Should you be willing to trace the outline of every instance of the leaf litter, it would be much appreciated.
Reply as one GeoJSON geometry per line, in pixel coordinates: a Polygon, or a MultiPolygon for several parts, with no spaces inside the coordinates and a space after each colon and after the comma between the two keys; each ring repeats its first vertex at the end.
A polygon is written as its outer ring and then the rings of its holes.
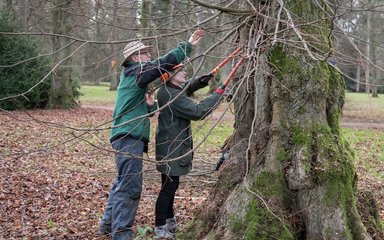
{"type": "MultiPolygon", "coordinates": [[[[0,133],[2,137],[0,143],[0,239],[97,239],[98,222],[102,215],[109,191],[110,186],[115,176],[114,155],[109,143],[109,122],[112,114],[111,110],[95,109],[74,109],[72,110],[40,110],[0,114],[0,133]],[[104,124],[104,130],[96,131],[77,131],[71,128],[92,128],[104,124]]],[[[198,180],[202,178],[215,180],[215,173],[207,177],[182,178],[175,202],[175,206],[179,223],[183,225],[191,219],[193,209],[205,199],[213,184],[198,180]]],[[[134,230],[138,225],[154,227],[154,206],[160,186],[160,176],[152,162],[145,162],[144,167],[144,182],[142,196],[135,223],[134,230]]],[[[212,163],[206,162],[201,165],[213,169],[216,160],[209,156],[212,163]]],[[[150,144],[149,158],[154,159],[153,140],[150,144]]],[[[207,159],[206,153],[199,153],[196,158],[207,159]]]]}
{"type": "MultiPolygon", "coordinates": [[[[114,155],[109,143],[109,122],[113,113],[107,109],[80,108],[69,110],[40,110],[5,113],[0,114],[0,176],[0,239],[97,239],[98,222],[102,214],[108,195],[110,186],[115,176],[114,155]],[[94,131],[77,131],[73,128],[87,128],[91,129],[101,125],[105,129],[94,131]]],[[[179,224],[183,226],[191,219],[195,208],[203,203],[217,178],[217,173],[212,171],[220,155],[219,148],[210,146],[206,149],[198,149],[194,158],[194,172],[189,176],[181,177],[181,183],[175,201],[175,209],[179,224]]],[[[160,185],[160,175],[155,169],[153,162],[144,163],[144,182],[142,196],[134,227],[141,226],[154,226],[154,208],[160,185]]],[[[384,197],[383,184],[362,166],[356,166],[359,179],[358,188],[373,190],[379,201],[381,218],[384,218],[384,197]]],[[[357,149],[363,151],[368,148],[367,142],[356,144],[357,149]]],[[[154,159],[154,143],[152,139],[148,158],[154,159]]],[[[377,172],[384,172],[382,162],[376,162],[377,172]]]]}

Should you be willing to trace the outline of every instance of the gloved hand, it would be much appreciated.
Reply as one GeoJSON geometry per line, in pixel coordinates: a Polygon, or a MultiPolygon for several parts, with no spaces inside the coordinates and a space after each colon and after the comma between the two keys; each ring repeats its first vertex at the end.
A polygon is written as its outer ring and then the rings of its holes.
{"type": "Polygon", "coordinates": [[[209,73],[209,74],[202,75],[198,77],[197,78],[197,79],[202,85],[207,86],[209,81],[214,77],[213,74],[209,73]]]}

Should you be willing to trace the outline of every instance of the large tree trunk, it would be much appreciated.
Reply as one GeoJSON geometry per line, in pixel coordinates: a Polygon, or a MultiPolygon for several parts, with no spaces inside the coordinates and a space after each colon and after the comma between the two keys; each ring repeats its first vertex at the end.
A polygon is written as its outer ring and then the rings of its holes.
{"type": "MultiPolygon", "coordinates": [[[[341,110],[344,100],[344,82],[338,73],[324,60],[315,59],[305,50],[303,42],[293,48],[292,43],[298,40],[298,31],[284,32],[284,36],[278,36],[280,43],[266,45],[261,34],[273,29],[271,19],[277,19],[268,12],[270,18],[256,17],[246,23],[249,28],[243,28],[240,37],[240,44],[248,43],[248,62],[241,72],[245,73],[238,82],[238,92],[235,96],[235,127],[230,154],[224,165],[216,185],[194,219],[180,235],[181,239],[343,239],[370,239],[363,226],[356,209],[356,177],[353,161],[353,155],[340,130],[340,120],[341,110]],[[285,43],[280,42],[284,37],[285,43]]],[[[320,42],[312,43],[326,52],[328,38],[323,36],[329,36],[330,22],[323,22],[321,28],[309,27],[300,29],[300,33],[304,32],[320,42]]],[[[321,11],[311,1],[302,1],[294,6],[294,14],[302,19],[322,19],[321,11]]]]}
{"type": "MultiPolygon", "coordinates": [[[[72,68],[58,66],[53,73],[48,106],[50,108],[69,108],[77,106],[76,102],[73,95],[72,84],[72,68]]],[[[53,33],[60,35],[70,34],[71,28],[69,14],[71,10],[69,8],[72,1],[62,0],[56,0],[52,8],[53,14],[52,13],[53,21],[53,33]]],[[[52,39],[53,52],[60,51],[53,56],[54,64],[60,63],[64,65],[70,65],[71,61],[69,57],[72,53],[71,46],[69,45],[70,39],[58,36],[53,36],[52,39]],[[66,46],[62,51],[58,50],[66,46]]]]}

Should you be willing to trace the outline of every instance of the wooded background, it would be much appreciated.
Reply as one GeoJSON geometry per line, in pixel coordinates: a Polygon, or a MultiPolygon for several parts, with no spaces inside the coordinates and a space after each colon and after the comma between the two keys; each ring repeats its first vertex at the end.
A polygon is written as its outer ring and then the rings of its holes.
{"type": "MultiPolygon", "coordinates": [[[[1,11],[0,104],[10,101],[20,108],[46,107],[51,108],[69,108],[78,106],[79,85],[109,83],[111,91],[116,88],[123,58],[121,52],[126,42],[140,40],[153,47],[152,54],[154,58],[174,48],[178,42],[185,41],[196,28],[202,27],[207,33],[187,63],[189,77],[208,72],[221,60],[239,46],[243,48],[247,58],[231,88],[236,92],[224,113],[233,105],[234,117],[233,135],[228,138],[229,156],[204,204],[180,239],[201,239],[206,238],[231,239],[240,236],[245,239],[263,239],[273,236],[277,239],[369,239],[382,229],[382,220],[378,219],[377,209],[363,215],[357,206],[368,199],[373,207],[376,201],[366,198],[358,201],[357,181],[353,152],[340,127],[343,106],[345,102],[345,88],[354,91],[364,91],[378,97],[377,93],[383,92],[383,1],[272,0],[194,1],[80,1],[70,0],[42,1],[1,1],[1,11]],[[46,100],[30,106],[24,105],[33,98],[46,100]],[[366,218],[372,219],[372,228],[368,228],[366,218]],[[15,85],[22,85],[23,90],[16,89],[15,85]],[[41,94],[32,95],[38,88],[41,94]]],[[[38,120],[32,116],[31,125],[36,124],[51,126],[70,136],[71,140],[82,142],[83,131],[92,138],[99,132],[107,133],[110,121],[109,114],[107,120],[84,127],[67,127],[65,118],[38,120]]],[[[17,126],[5,124],[10,141],[4,146],[8,164],[18,163],[18,154],[26,158],[22,163],[35,160],[19,149],[25,150],[14,132],[17,126]]],[[[41,147],[27,146],[40,157],[48,148],[55,155],[62,146],[64,154],[68,150],[65,145],[66,140],[44,137],[41,147]],[[46,141],[51,138],[59,143],[46,146],[46,141]]],[[[87,147],[98,147],[96,154],[109,153],[92,140],[86,140],[87,147]]],[[[220,70],[219,78],[225,78],[235,61],[220,70]]],[[[101,146],[108,144],[105,137],[96,137],[101,146]]],[[[93,205],[84,215],[86,219],[96,209],[93,205]]],[[[14,118],[18,120],[18,112],[3,112],[14,118]]],[[[10,180],[6,194],[11,195],[13,184],[10,180]]],[[[13,171],[23,181],[30,173],[20,176],[19,171],[13,171]]],[[[13,224],[19,228],[26,226],[15,220],[13,224]]],[[[213,125],[203,134],[210,135],[213,125]]],[[[30,178],[31,185],[35,184],[37,178],[30,178]]],[[[12,200],[8,200],[10,208],[15,205],[12,200]]],[[[30,203],[33,199],[26,198],[21,200],[30,203]]],[[[71,193],[66,193],[65,197],[71,198],[71,193]]],[[[49,161],[57,160],[50,155],[49,161]]],[[[152,162],[149,155],[146,162],[152,162]]]]}
{"type": "MultiPolygon", "coordinates": [[[[2,0],[0,7],[5,11],[13,13],[19,26],[10,33],[0,29],[2,37],[12,34],[19,36],[31,35],[38,40],[40,51],[37,56],[49,60],[53,74],[48,77],[46,81],[51,81],[61,88],[85,83],[97,85],[101,82],[109,82],[111,91],[116,88],[121,69],[120,64],[123,59],[122,50],[127,42],[137,39],[142,40],[147,44],[154,46],[151,56],[156,57],[165,53],[171,49],[179,42],[185,40],[194,29],[201,27],[206,30],[206,35],[197,48],[188,69],[189,75],[208,73],[223,57],[228,55],[234,46],[227,43],[236,41],[230,38],[237,29],[239,21],[250,6],[244,6],[244,13],[220,11],[220,6],[229,6],[235,10],[239,2],[233,1],[206,1],[203,5],[196,1],[150,0],[141,1],[135,0],[115,0],[111,1],[101,0],[55,0],[51,1],[33,0],[2,0]],[[67,82],[67,84],[61,84],[57,82],[67,82]]],[[[383,0],[361,0],[349,1],[336,1],[334,20],[336,24],[333,36],[329,36],[336,43],[328,53],[329,61],[336,64],[344,75],[347,89],[353,91],[384,92],[383,61],[383,36],[384,32],[383,17],[383,0]]],[[[230,65],[220,72],[219,76],[227,76],[230,65]]],[[[66,103],[51,101],[49,105],[57,107],[66,103]]],[[[307,22],[308,26],[315,25],[318,22],[307,22]]],[[[18,60],[11,63],[21,65],[18,60]]],[[[274,11],[280,11],[278,7],[274,11]]]]}

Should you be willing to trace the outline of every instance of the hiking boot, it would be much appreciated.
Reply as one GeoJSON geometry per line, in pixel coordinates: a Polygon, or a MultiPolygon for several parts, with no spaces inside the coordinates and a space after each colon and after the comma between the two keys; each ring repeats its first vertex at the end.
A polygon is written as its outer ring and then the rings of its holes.
{"type": "Polygon", "coordinates": [[[177,225],[176,218],[174,217],[172,218],[166,219],[166,224],[168,229],[171,233],[175,233],[177,229],[177,225]]]}
{"type": "Polygon", "coordinates": [[[161,226],[155,227],[154,232],[156,237],[160,239],[171,239],[173,240],[174,238],[173,234],[168,230],[167,225],[166,223],[165,225],[161,226]]]}
{"type": "Polygon", "coordinates": [[[97,235],[101,237],[102,236],[111,236],[112,228],[111,229],[111,224],[107,224],[100,222],[99,229],[97,235]]]}

